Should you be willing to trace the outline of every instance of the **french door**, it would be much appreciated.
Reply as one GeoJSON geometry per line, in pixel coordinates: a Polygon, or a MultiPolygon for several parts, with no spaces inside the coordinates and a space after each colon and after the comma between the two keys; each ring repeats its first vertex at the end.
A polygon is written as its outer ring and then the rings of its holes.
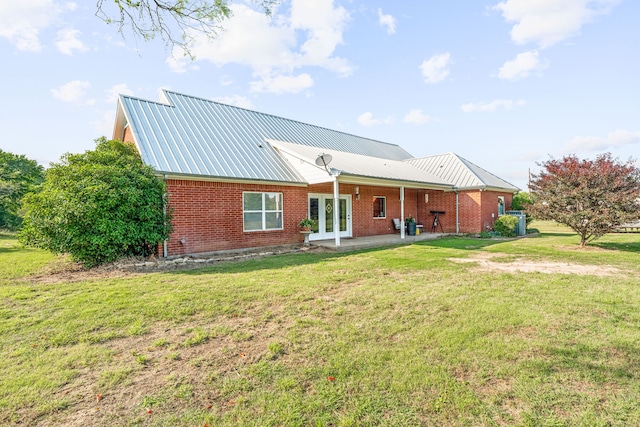
{"type": "Polygon", "coordinates": [[[309,218],[314,221],[313,232],[310,236],[310,240],[318,240],[331,239],[335,238],[335,233],[338,229],[341,237],[351,237],[351,195],[343,195],[339,197],[339,204],[337,208],[339,212],[339,223],[335,225],[334,212],[336,208],[333,195],[325,194],[309,194],[309,218]]]}

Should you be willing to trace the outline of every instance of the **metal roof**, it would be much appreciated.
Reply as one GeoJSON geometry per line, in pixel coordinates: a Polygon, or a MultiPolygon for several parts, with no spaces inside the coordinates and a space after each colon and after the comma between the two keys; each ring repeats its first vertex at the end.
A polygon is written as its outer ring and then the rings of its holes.
{"type": "Polygon", "coordinates": [[[395,185],[406,185],[421,188],[427,187],[453,190],[452,185],[440,177],[412,165],[405,161],[385,159],[340,151],[302,145],[268,139],[267,142],[279,151],[289,162],[292,168],[296,170],[307,182],[312,183],[328,182],[333,179],[331,175],[338,176],[339,181],[348,174],[351,182],[358,182],[359,178],[371,178],[384,180],[395,185]],[[328,166],[329,171],[319,166],[315,162],[320,154],[330,154],[332,159],[328,166]]]}
{"type": "Polygon", "coordinates": [[[520,190],[517,187],[491,173],[454,153],[447,153],[443,154],[406,160],[406,162],[435,175],[450,183],[459,189],[491,189],[504,190],[510,192],[516,192],[520,190]]]}
{"type": "Polygon", "coordinates": [[[116,118],[116,139],[123,136],[119,133],[127,123],[131,128],[134,138],[144,162],[160,172],[189,175],[299,183],[306,182],[265,140],[270,139],[288,141],[297,144],[352,153],[371,157],[401,160],[413,157],[399,146],[295,121],[169,91],[163,90],[161,97],[162,102],[153,102],[120,94],[118,114],[125,116],[116,118]]]}

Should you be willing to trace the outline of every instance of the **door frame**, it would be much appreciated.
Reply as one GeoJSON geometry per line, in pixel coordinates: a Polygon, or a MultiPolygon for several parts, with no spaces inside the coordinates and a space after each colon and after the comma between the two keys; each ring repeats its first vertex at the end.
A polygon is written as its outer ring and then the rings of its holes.
{"type": "MultiPolygon", "coordinates": [[[[319,209],[318,228],[318,232],[310,233],[309,240],[320,240],[335,239],[335,232],[330,232],[328,233],[323,230],[326,216],[326,211],[323,209],[319,209]]],[[[340,232],[340,237],[352,237],[352,196],[349,194],[340,194],[338,198],[346,201],[346,230],[340,232]]],[[[329,199],[333,200],[334,198],[333,194],[315,193],[309,193],[307,200],[308,216],[310,219],[310,201],[313,197],[319,199],[319,207],[325,205],[325,200],[329,199]]]]}

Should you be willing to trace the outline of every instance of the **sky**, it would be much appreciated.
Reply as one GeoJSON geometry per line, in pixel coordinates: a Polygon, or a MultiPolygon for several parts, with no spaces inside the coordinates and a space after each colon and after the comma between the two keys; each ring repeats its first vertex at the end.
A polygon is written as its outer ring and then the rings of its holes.
{"type": "Polygon", "coordinates": [[[0,85],[1,89],[0,124],[3,130],[0,149],[33,158],[45,166],[67,152],[78,153],[95,148],[94,140],[103,135],[111,139],[118,93],[156,101],[162,88],[400,145],[416,158],[452,151],[526,191],[529,173],[539,172],[539,162],[572,154],[587,159],[608,151],[623,161],[640,154],[640,1],[634,0],[467,0],[452,1],[414,0],[282,0],[269,18],[251,1],[230,2],[233,14],[215,40],[195,35],[192,61],[179,48],[168,46],[159,38],[147,42],[96,17],[96,2],[57,0],[24,0],[0,3],[0,85]]]}

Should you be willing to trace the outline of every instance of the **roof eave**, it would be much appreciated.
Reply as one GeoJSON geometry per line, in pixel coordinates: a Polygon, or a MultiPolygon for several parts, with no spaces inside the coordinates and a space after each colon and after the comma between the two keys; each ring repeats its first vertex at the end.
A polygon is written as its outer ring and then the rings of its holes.
{"type": "Polygon", "coordinates": [[[390,178],[372,177],[341,172],[337,179],[339,183],[344,183],[366,185],[373,185],[387,187],[398,187],[403,186],[409,188],[453,191],[454,187],[452,185],[406,180],[399,180],[390,178]]]}
{"type": "Polygon", "coordinates": [[[306,187],[310,184],[306,182],[278,181],[248,178],[223,177],[189,174],[183,174],[165,171],[154,171],[155,175],[165,180],[183,180],[192,181],[215,182],[222,182],[246,184],[273,185],[287,186],[306,187]]]}

